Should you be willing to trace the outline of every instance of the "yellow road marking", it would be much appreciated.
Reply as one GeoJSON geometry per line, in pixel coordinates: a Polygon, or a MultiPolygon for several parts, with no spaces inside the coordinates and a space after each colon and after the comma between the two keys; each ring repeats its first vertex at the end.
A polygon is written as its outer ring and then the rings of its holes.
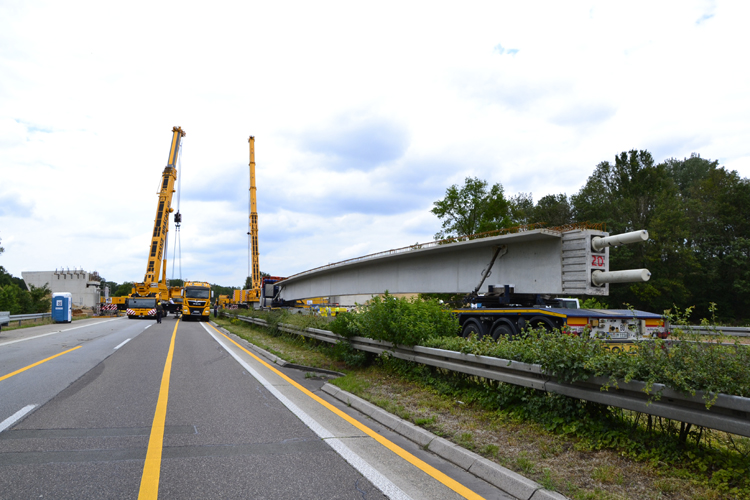
{"type": "Polygon", "coordinates": [[[164,369],[149,441],[148,448],[141,481],[138,499],[157,499],[158,493],[163,441],[171,371],[177,327],[179,323],[178,319],[173,332],[164,369]]]}
{"type": "Polygon", "coordinates": [[[7,379],[15,375],[34,367],[67,353],[75,350],[83,346],[77,346],[77,347],[70,349],[42,360],[15,371],[4,376],[0,377],[0,381],[7,379]]]}
{"type": "Polygon", "coordinates": [[[211,325],[212,328],[246,353],[281,377],[303,393],[366,434],[371,437],[397,455],[413,465],[465,498],[480,500],[484,498],[466,487],[408,452],[371,429],[311,392],[243,347],[232,339],[211,325]]]}

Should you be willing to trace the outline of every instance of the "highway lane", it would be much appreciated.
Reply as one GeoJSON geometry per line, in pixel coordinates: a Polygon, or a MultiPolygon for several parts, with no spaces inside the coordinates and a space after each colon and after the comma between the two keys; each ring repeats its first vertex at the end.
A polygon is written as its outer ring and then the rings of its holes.
{"type": "Polygon", "coordinates": [[[0,378],[9,377],[0,381],[0,423],[27,407],[37,407],[45,403],[108,356],[115,352],[114,348],[127,339],[136,337],[153,322],[128,322],[126,318],[97,318],[78,321],[70,324],[55,324],[0,332],[0,378]],[[11,376],[7,376],[53,356],[58,357],[11,376]]]}
{"type": "MultiPolygon", "coordinates": [[[[102,357],[48,401],[0,435],[0,491],[7,497],[86,498],[136,498],[146,498],[143,488],[149,467],[147,457],[156,441],[161,448],[156,483],[161,498],[384,498],[383,489],[393,498],[462,498],[461,494],[380,443],[309,396],[322,383],[305,379],[304,373],[294,370],[277,372],[214,329],[199,323],[178,323],[170,317],[160,325],[127,319],[72,331],[3,346],[0,339],[1,377],[27,362],[80,345],[77,349],[0,382],[0,401],[5,399],[8,383],[15,379],[14,394],[23,393],[21,381],[39,390],[52,380],[59,387],[66,371],[84,370],[97,355],[102,357]],[[35,351],[18,362],[2,350],[21,344],[35,351]],[[154,439],[153,432],[158,426],[160,401],[167,404],[161,420],[164,438],[154,439]],[[37,346],[34,342],[52,338],[48,345],[37,346]],[[12,362],[12,369],[5,369],[5,362],[12,362]]],[[[402,438],[399,448],[432,461],[438,477],[444,470],[472,486],[462,491],[469,499],[476,489],[489,498],[509,498],[488,485],[431,458],[402,438]]]]}

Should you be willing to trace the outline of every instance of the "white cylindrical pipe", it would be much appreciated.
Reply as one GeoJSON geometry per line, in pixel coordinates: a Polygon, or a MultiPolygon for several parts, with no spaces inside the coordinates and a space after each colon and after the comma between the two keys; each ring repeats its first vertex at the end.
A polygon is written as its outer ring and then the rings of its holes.
{"type": "Polygon", "coordinates": [[[592,283],[597,286],[600,286],[607,283],[628,283],[645,282],[650,279],[651,273],[646,269],[638,269],[634,270],[614,271],[605,272],[597,270],[592,272],[592,283]]]}
{"type": "Polygon", "coordinates": [[[637,243],[647,241],[649,236],[647,230],[641,230],[605,237],[596,237],[592,238],[592,250],[599,251],[607,247],[618,246],[626,244],[637,243]]]}

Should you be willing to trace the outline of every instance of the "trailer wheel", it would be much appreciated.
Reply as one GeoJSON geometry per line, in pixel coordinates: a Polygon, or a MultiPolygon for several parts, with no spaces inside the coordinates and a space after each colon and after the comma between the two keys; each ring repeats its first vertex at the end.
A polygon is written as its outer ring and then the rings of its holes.
{"type": "Polygon", "coordinates": [[[501,336],[509,339],[513,337],[516,333],[514,325],[508,320],[504,318],[501,318],[494,323],[490,331],[490,335],[492,336],[493,340],[497,341],[501,336]]]}
{"type": "Polygon", "coordinates": [[[543,328],[548,331],[551,331],[558,327],[548,318],[543,316],[533,316],[528,322],[528,324],[532,329],[543,328]]]}
{"type": "Polygon", "coordinates": [[[470,319],[466,321],[463,327],[462,333],[462,337],[469,338],[474,333],[479,340],[485,335],[485,329],[481,322],[475,319],[470,319]]]}

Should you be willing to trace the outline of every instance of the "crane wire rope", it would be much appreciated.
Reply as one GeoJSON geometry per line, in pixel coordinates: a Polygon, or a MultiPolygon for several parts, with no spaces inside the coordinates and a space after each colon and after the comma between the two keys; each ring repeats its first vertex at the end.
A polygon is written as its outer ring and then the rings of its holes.
{"type": "MultiPolygon", "coordinates": [[[[178,260],[179,274],[179,279],[182,280],[181,257],[181,239],[180,237],[181,217],[179,222],[175,221],[176,235],[174,239],[173,255],[172,264],[173,262],[172,275],[172,280],[174,280],[175,268],[175,254],[177,254],[179,248],[178,260]]],[[[178,161],[177,178],[178,185],[177,192],[177,210],[176,214],[180,214],[180,204],[182,169],[182,165],[181,161],[182,157],[183,141],[180,142],[177,161],[178,161]]]]}

